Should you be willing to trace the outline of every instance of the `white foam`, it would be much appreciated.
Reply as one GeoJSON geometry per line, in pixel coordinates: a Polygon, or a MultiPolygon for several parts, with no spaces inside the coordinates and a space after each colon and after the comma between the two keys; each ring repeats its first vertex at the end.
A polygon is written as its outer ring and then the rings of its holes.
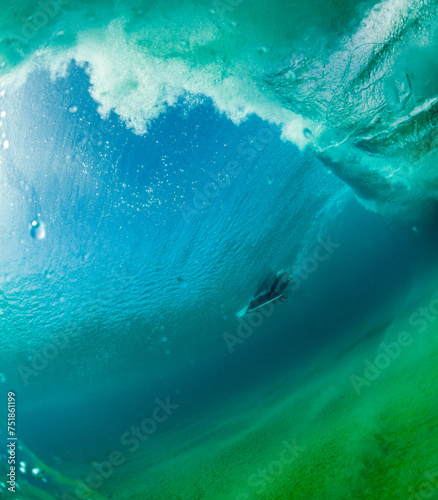
{"type": "Polygon", "coordinates": [[[127,35],[124,21],[114,20],[107,27],[91,30],[85,30],[78,34],[74,47],[40,50],[1,80],[4,86],[18,86],[24,83],[28,74],[44,65],[49,68],[54,79],[65,76],[69,64],[72,59],[86,68],[91,82],[90,93],[99,105],[99,111],[104,118],[113,110],[138,134],[146,133],[150,123],[185,94],[205,96],[211,98],[219,111],[225,113],[233,122],[239,123],[253,113],[265,120],[283,127],[283,138],[294,142],[302,148],[308,142],[301,132],[307,123],[301,116],[283,108],[278,102],[273,92],[260,86],[258,70],[252,75],[248,68],[237,67],[235,62],[226,67],[213,59],[197,64],[193,56],[193,52],[204,50],[218,35],[219,28],[213,23],[204,23],[192,32],[168,34],[163,34],[154,24],[127,35]],[[180,39],[186,39],[185,44],[181,44],[180,39]],[[149,50],[147,44],[154,45],[149,50]],[[151,37],[157,37],[152,43],[151,37]]]}
{"type": "MultiPolygon", "coordinates": [[[[317,2],[302,5],[292,21],[280,8],[280,4],[249,5],[228,9],[219,16],[207,5],[187,3],[169,6],[145,7],[144,12],[133,15],[129,2],[117,8],[118,12],[103,7],[94,21],[88,18],[83,5],[73,12],[73,7],[63,10],[62,36],[58,36],[59,26],[44,26],[34,39],[35,44],[46,29],[48,44],[39,44],[32,54],[0,81],[2,90],[9,84],[22,84],[28,74],[42,65],[49,67],[53,78],[64,77],[72,59],[87,69],[91,83],[90,92],[104,118],[113,110],[138,134],[145,133],[152,122],[185,95],[210,97],[218,110],[238,124],[252,114],[281,127],[282,138],[303,147],[310,142],[317,141],[325,125],[354,133],[362,123],[374,123],[377,108],[386,106],[383,81],[390,68],[397,83],[396,69],[403,74],[403,67],[396,68],[394,62],[406,64],[421,77],[425,71],[426,63],[418,69],[404,51],[405,44],[398,43],[397,38],[411,32],[409,23],[414,20],[427,1],[385,0],[367,10],[354,6],[354,2],[346,2],[338,13],[317,2]],[[343,16],[350,21],[348,33],[343,26],[334,26],[328,32],[325,16],[343,16]],[[384,51],[374,59],[375,53],[393,40],[398,49],[384,51]],[[314,11],[313,19],[307,14],[314,11]]],[[[414,81],[419,98],[417,106],[426,98],[431,99],[434,89],[414,81]]],[[[428,42],[415,32],[412,36],[419,44],[428,42]]],[[[412,110],[400,107],[405,116],[412,110]]],[[[342,138],[350,136],[342,131],[342,138]]]]}

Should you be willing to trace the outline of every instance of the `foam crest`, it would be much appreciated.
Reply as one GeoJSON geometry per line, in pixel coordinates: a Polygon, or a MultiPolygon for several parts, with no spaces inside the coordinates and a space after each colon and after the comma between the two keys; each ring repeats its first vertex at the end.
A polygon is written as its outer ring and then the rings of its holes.
{"type": "MultiPolygon", "coordinates": [[[[63,75],[72,59],[87,68],[91,84],[90,91],[104,117],[114,110],[138,135],[145,133],[152,121],[183,96],[190,100],[199,96],[211,98],[218,110],[237,123],[254,114],[281,127],[282,139],[293,142],[301,148],[312,142],[320,149],[335,148],[354,153],[360,159],[357,168],[350,161],[348,177],[355,185],[363,179],[364,164],[373,163],[370,153],[388,158],[384,168],[396,169],[401,160],[403,169],[416,170],[414,162],[429,155],[436,149],[436,139],[425,130],[424,122],[431,123],[420,112],[413,116],[411,112],[437,97],[438,89],[428,74],[436,58],[436,5],[431,1],[384,0],[380,3],[345,1],[337,8],[317,0],[298,6],[280,0],[255,6],[238,0],[212,5],[208,2],[184,3],[171,2],[161,5],[131,0],[120,5],[49,0],[50,5],[42,15],[31,2],[12,9],[2,46],[3,54],[3,85],[12,79],[19,84],[37,64],[49,65],[54,76],[63,75]],[[414,144],[420,154],[413,153],[414,144]]],[[[384,175],[383,171],[375,187],[376,193],[384,175]]],[[[337,161],[342,162],[342,154],[336,153],[337,161]]],[[[435,108],[427,113],[435,115],[435,108]]]]}

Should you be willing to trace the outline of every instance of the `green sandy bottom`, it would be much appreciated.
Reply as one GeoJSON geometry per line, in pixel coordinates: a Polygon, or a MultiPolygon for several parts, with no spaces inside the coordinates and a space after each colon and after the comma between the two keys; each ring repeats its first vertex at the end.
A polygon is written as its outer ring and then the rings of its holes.
{"type": "Polygon", "coordinates": [[[432,297],[412,307],[388,328],[359,343],[346,353],[329,356],[298,382],[296,377],[285,377],[274,386],[266,387],[190,424],[182,425],[156,437],[155,443],[131,454],[127,463],[119,467],[98,491],[105,496],[122,500],[169,499],[222,499],[245,500],[251,498],[274,499],[418,499],[417,492],[421,492],[425,498],[438,498],[438,375],[438,321],[428,321],[427,328],[420,333],[409,320],[411,314],[431,304],[432,297]],[[377,377],[357,394],[350,380],[352,374],[363,376],[365,359],[373,360],[380,351],[379,344],[396,340],[401,331],[407,331],[412,339],[377,377]],[[435,485],[428,475],[436,472],[435,485]]]}

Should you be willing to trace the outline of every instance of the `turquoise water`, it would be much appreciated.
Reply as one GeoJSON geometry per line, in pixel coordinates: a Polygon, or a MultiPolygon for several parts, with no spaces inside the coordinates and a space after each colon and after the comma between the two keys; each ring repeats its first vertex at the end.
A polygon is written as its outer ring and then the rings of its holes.
{"type": "Polygon", "coordinates": [[[437,4],[431,1],[297,2],[92,2],[51,1],[4,4],[0,17],[0,319],[2,327],[0,365],[1,413],[0,497],[14,494],[7,491],[7,394],[16,393],[17,486],[14,498],[218,499],[279,498],[414,498],[435,470],[436,333],[433,297],[436,286],[437,4]],[[363,371],[364,359],[375,359],[383,342],[395,342],[402,330],[419,337],[361,397],[356,394],[350,376],[363,371]],[[281,269],[291,274],[287,301],[244,319],[235,315],[262,289],[268,289],[281,269]],[[424,330],[411,317],[423,314],[424,330]]]}

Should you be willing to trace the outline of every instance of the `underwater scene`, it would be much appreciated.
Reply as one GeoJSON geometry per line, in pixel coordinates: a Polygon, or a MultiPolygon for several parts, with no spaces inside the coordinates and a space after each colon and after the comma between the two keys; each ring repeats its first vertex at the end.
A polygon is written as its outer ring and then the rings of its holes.
{"type": "Polygon", "coordinates": [[[407,500],[438,499],[438,4],[437,0],[161,0],[0,0],[0,500],[407,500]]]}

